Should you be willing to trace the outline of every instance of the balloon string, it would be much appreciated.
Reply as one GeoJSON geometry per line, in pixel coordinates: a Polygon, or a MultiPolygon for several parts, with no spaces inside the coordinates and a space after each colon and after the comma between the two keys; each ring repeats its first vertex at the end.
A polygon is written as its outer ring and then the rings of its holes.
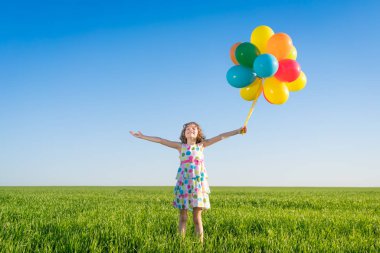
{"type": "Polygon", "coordinates": [[[247,124],[253,112],[254,108],[255,105],[258,99],[257,99],[255,100],[254,100],[249,111],[248,116],[247,116],[245,121],[244,126],[247,126],[247,124]]]}
{"type": "MultiPolygon", "coordinates": [[[[253,101],[248,114],[245,121],[243,126],[246,127],[251,116],[253,112],[255,106],[258,99],[258,97],[254,100],[253,101]]],[[[264,78],[262,78],[261,86],[260,88],[260,92],[262,92],[264,82],[264,78]]]]}

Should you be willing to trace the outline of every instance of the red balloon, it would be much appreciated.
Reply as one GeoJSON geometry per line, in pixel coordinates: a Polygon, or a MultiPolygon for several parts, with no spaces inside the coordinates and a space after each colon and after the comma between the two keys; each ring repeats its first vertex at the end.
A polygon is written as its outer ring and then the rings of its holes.
{"type": "Polygon", "coordinates": [[[284,59],[279,61],[279,66],[278,70],[275,75],[275,77],[279,80],[283,82],[292,82],[296,80],[299,76],[301,72],[301,70],[300,66],[295,60],[289,59],[284,59]]]}
{"type": "Polygon", "coordinates": [[[271,104],[273,104],[265,95],[264,90],[262,93],[264,97],[267,101],[268,102],[271,104]]]}

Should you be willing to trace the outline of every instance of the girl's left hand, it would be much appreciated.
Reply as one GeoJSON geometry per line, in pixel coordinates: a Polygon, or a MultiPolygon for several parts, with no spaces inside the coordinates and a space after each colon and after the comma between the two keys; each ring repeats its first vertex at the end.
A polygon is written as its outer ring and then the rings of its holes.
{"type": "Polygon", "coordinates": [[[241,127],[239,133],[241,134],[245,134],[247,132],[247,128],[248,127],[245,126],[241,127]]]}

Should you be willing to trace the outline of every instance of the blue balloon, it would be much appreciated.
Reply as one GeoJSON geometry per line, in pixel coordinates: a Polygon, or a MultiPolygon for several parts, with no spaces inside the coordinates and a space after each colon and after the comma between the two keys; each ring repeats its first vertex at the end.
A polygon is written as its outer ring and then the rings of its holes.
{"type": "Polygon", "coordinates": [[[262,54],[255,58],[253,67],[254,71],[259,77],[264,78],[270,77],[274,75],[277,72],[279,65],[278,61],[275,56],[274,56],[270,54],[262,54]]]}
{"type": "Polygon", "coordinates": [[[239,65],[235,65],[229,69],[226,76],[227,78],[228,83],[232,86],[236,88],[242,88],[247,86],[253,82],[256,78],[256,77],[251,68],[246,67],[239,65]]]}

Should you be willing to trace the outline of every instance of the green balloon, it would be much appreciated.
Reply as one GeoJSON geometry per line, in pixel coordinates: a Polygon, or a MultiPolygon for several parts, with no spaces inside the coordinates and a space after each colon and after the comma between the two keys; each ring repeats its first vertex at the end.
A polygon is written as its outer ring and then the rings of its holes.
{"type": "Polygon", "coordinates": [[[241,43],[236,49],[235,54],[236,58],[240,65],[242,65],[251,68],[253,67],[253,64],[257,56],[260,55],[260,51],[259,50],[256,46],[249,42],[243,42],[245,43],[241,43]]]}

